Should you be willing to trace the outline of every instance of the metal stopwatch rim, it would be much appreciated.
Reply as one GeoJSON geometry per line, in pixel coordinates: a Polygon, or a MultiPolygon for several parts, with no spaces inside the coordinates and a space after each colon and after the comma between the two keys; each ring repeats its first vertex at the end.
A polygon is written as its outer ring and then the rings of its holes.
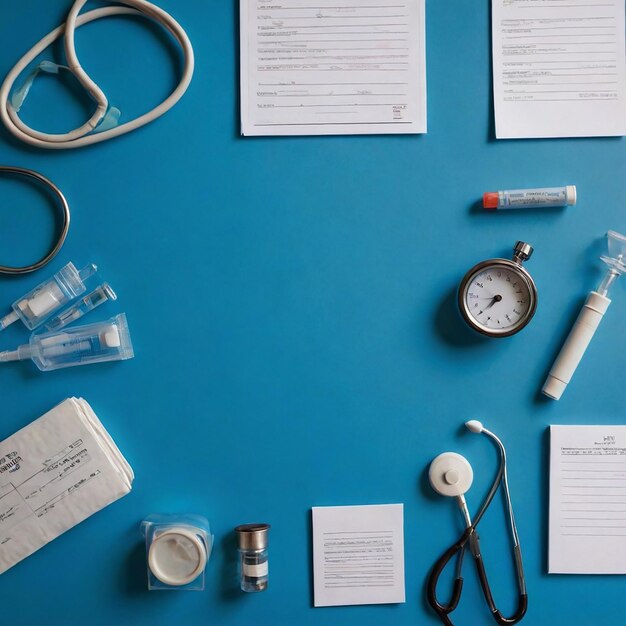
{"type": "Polygon", "coordinates": [[[60,189],[50,180],[38,172],[24,168],[15,166],[4,166],[0,165],[0,175],[6,174],[10,174],[27,177],[37,181],[53,192],[58,201],[62,215],[62,225],[59,236],[53,246],[46,255],[37,262],[24,266],[12,266],[0,265],[0,274],[17,275],[33,272],[41,268],[51,261],[60,250],[65,241],[68,233],[70,221],[70,213],[69,206],[66,199],[60,189]]]}
{"type": "Polygon", "coordinates": [[[523,329],[531,320],[535,313],[537,306],[537,291],[535,283],[528,271],[519,263],[513,260],[501,258],[493,258],[481,262],[472,267],[465,275],[460,285],[458,293],[458,303],[459,309],[464,319],[471,327],[482,335],[494,338],[507,337],[517,333],[523,329]],[[481,326],[476,321],[471,315],[465,296],[468,286],[473,276],[486,268],[499,265],[504,266],[518,273],[526,283],[529,291],[529,308],[521,324],[508,331],[495,333],[488,332],[481,326]]]}

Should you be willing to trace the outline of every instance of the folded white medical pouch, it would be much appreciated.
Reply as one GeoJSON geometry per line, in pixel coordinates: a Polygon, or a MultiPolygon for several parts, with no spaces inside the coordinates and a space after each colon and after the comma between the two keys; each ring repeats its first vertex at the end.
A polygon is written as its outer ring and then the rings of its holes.
{"type": "Polygon", "coordinates": [[[83,399],[69,398],[12,436],[0,443],[0,574],[5,571],[69,529],[130,491],[134,475],[131,468],[87,402],[83,399]]]}

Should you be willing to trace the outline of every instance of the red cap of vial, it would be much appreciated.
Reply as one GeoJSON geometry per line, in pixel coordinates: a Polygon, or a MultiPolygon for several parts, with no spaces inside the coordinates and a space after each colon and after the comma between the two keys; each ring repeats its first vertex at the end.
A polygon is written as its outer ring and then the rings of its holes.
{"type": "Polygon", "coordinates": [[[499,196],[498,192],[487,192],[483,194],[483,208],[485,209],[492,210],[497,209],[499,196]]]}

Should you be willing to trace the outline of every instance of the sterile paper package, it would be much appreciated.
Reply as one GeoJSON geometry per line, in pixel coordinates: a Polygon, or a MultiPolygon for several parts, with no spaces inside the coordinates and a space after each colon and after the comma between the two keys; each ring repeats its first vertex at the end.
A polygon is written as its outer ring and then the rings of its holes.
{"type": "Polygon", "coordinates": [[[71,398],[64,401],[35,421],[0,443],[0,574],[5,571],[69,529],[116,500],[129,493],[134,476],[133,471],[88,403],[84,399],[71,398]]]}

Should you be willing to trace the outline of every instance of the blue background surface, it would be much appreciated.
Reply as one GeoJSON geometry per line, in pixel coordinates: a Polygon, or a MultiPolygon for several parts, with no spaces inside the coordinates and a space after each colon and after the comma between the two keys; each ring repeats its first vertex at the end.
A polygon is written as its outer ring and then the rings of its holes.
{"type": "MultiPolygon", "coordinates": [[[[139,131],[95,147],[65,153],[28,149],[0,131],[0,162],[37,169],[60,185],[73,208],[69,241],[52,264],[35,275],[0,279],[3,308],[70,260],[80,265],[95,261],[120,298],[92,315],[90,322],[126,311],[137,355],[132,361],[41,374],[30,362],[1,366],[2,439],[69,396],[83,396],[90,402],[136,471],[134,491],[0,577],[3,619],[9,623],[58,625],[85,614],[90,624],[322,624],[437,624],[425,601],[424,583],[431,564],[462,530],[455,503],[432,494],[425,478],[428,462],[441,451],[453,450],[468,456],[477,476],[467,502],[475,510],[494,475],[496,452],[488,440],[462,432],[462,422],[476,417],[501,436],[509,450],[511,487],[524,554],[529,594],[528,625],[617,623],[623,615],[623,578],[547,576],[547,424],[624,422],[624,284],[614,289],[614,302],[562,401],[544,401],[537,393],[584,297],[601,277],[597,240],[610,228],[625,231],[626,149],[622,139],[494,141],[490,75],[489,2],[427,3],[428,134],[424,136],[243,139],[239,137],[237,2],[222,0],[165,0],[160,4],[185,26],[195,47],[197,67],[189,92],[169,114],[139,131]],[[310,510],[311,506],[404,502],[405,508],[406,605],[312,609],[310,510]],[[508,255],[517,238],[531,242],[537,251],[528,266],[539,287],[539,306],[534,320],[521,334],[501,341],[483,340],[464,329],[455,309],[455,289],[466,270],[481,259],[508,255]],[[217,538],[204,593],[147,593],[140,521],[149,512],[186,512],[206,514],[217,538]],[[271,522],[271,588],[265,594],[245,595],[237,590],[233,526],[248,521],[271,522]],[[474,206],[484,190],[576,183],[579,206],[565,210],[484,214],[474,206]]],[[[76,34],[80,60],[128,120],[158,102],[174,86],[180,62],[174,45],[139,19],[114,18],[87,26],[76,34]]],[[[50,241],[53,220],[38,192],[2,178],[0,182],[0,261],[17,262],[34,259],[50,241]]],[[[26,49],[64,19],[71,2],[23,1],[4,4],[0,21],[0,73],[3,77],[26,49]]],[[[74,127],[84,120],[91,103],[49,77],[39,78],[23,110],[25,121],[53,132],[74,127]]],[[[514,609],[516,593],[499,497],[481,524],[484,554],[497,602],[505,613],[514,609]]],[[[465,592],[455,624],[492,624],[468,560],[465,592]]],[[[0,350],[27,341],[27,331],[16,324],[0,336],[0,350]]]]}

